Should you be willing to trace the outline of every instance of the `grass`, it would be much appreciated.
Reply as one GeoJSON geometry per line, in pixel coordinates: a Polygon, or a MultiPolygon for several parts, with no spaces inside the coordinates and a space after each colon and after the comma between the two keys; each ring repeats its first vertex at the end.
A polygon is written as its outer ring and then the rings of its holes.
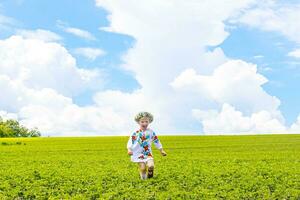
{"type": "Polygon", "coordinates": [[[300,135],[254,135],[250,136],[159,136],[162,143],[168,155],[163,158],[153,144],[155,168],[154,178],[143,181],[139,179],[137,164],[131,162],[126,150],[127,137],[87,137],[65,138],[34,138],[0,139],[0,181],[0,199],[300,199],[300,135]]]}

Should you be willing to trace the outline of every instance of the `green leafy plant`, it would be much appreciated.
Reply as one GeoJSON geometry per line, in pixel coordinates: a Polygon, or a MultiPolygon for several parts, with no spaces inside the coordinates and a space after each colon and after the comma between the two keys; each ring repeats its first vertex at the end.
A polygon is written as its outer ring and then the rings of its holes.
{"type": "Polygon", "coordinates": [[[125,146],[128,137],[91,137],[9,138],[0,138],[0,148],[0,199],[115,199],[223,199],[300,199],[300,135],[263,135],[241,136],[159,136],[168,154],[166,157],[160,156],[159,151],[153,147],[155,167],[153,179],[140,180],[137,164],[130,162],[125,146]],[[27,145],[16,145],[20,143],[27,145]]]}
{"type": "Polygon", "coordinates": [[[29,129],[24,126],[20,125],[20,123],[16,120],[11,119],[7,120],[3,120],[0,116],[0,137],[37,137],[41,136],[41,134],[37,128],[31,129],[29,129]]]}

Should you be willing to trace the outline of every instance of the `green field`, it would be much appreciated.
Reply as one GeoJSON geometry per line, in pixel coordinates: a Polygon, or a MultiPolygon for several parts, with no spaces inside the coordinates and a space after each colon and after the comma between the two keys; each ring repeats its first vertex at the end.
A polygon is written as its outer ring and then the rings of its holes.
{"type": "Polygon", "coordinates": [[[153,144],[155,164],[154,179],[140,180],[137,165],[131,162],[126,149],[127,137],[89,137],[67,138],[36,138],[0,139],[0,199],[300,199],[300,135],[261,135],[257,136],[163,136],[159,137],[168,155],[163,158],[153,144]]]}

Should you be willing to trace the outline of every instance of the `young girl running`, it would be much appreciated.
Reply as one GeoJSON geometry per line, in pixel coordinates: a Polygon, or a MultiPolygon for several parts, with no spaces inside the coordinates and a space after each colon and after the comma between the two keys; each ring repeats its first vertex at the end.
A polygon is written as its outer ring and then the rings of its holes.
{"type": "Polygon", "coordinates": [[[139,125],[139,129],[132,133],[128,141],[127,145],[128,153],[131,157],[132,162],[138,163],[140,174],[142,180],[153,177],[154,169],[154,162],[151,145],[153,141],[156,147],[164,157],[167,155],[163,148],[161,143],[156,134],[152,129],[148,128],[148,126],[153,120],[153,115],[147,112],[140,112],[135,116],[135,120],[139,125]],[[147,173],[148,170],[148,175],[147,173]]]}

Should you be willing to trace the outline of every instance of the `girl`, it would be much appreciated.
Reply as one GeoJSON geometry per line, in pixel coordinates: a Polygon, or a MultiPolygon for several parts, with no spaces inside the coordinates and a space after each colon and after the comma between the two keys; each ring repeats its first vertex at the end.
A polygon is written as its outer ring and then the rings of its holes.
{"type": "Polygon", "coordinates": [[[148,126],[153,120],[153,115],[147,112],[139,112],[135,117],[135,121],[140,125],[139,129],[132,133],[128,141],[127,145],[128,153],[131,157],[131,161],[138,163],[140,174],[142,180],[153,177],[154,169],[154,161],[152,152],[151,148],[151,144],[153,141],[157,149],[159,149],[162,155],[165,156],[168,154],[163,150],[162,145],[160,141],[155,133],[152,129],[148,128],[148,126]],[[146,176],[147,168],[148,166],[148,173],[146,176]]]}

